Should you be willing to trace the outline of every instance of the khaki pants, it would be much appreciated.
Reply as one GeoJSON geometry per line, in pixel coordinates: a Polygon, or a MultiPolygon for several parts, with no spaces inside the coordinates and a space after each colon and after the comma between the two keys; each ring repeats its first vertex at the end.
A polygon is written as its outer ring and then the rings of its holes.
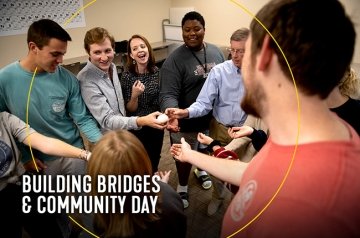
{"type": "MultiPolygon", "coordinates": [[[[221,147],[226,145],[232,141],[232,139],[228,134],[228,127],[225,126],[218,122],[217,122],[215,118],[212,118],[210,122],[209,134],[212,139],[217,140],[221,143],[221,147]]],[[[225,190],[226,188],[223,181],[220,180],[213,176],[211,176],[212,178],[213,184],[213,188],[212,199],[214,199],[223,200],[225,196],[225,190]]]]}
{"type": "Polygon", "coordinates": [[[232,141],[232,139],[228,134],[228,127],[225,126],[218,122],[213,118],[212,118],[210,122],[209,132],[209,136],[215,140],[218,140],[221,144],[223,147],[232,141]]]}

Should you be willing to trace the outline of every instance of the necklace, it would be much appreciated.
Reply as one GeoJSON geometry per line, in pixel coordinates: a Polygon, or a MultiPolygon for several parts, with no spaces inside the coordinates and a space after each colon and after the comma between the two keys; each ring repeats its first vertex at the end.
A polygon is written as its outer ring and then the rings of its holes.
{"type": "Polygon", "coordinates": [[[200,60],[192,50],[190,48],[190,51],[195,59],[197,60],[200,65],[204,70],[203,78],[205,78],[206,79],[208,75],[207,68],[206,50],[206,48],[204,44],[203,43],[204,57],[204,64],[202,64],[202,62],[200,60]]]}

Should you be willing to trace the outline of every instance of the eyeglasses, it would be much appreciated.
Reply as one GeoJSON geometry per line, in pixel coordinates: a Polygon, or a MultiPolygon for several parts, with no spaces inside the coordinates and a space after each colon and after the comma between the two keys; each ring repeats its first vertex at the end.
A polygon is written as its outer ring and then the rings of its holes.
{"type": "Polygon", "coordinates": [[[235,54],[240,53],[238,54],[243,55],[245,53],[245,49],[239,49],[227,48],[227,51],[232,54],[235,54]]]}

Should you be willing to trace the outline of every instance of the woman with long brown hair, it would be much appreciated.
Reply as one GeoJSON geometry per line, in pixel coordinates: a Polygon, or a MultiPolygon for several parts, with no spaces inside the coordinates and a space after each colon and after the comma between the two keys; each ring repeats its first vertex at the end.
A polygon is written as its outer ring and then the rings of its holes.
{"type": "MultiPolygon", "coordinates": [[[[160,88],[159,69],[155,64],[154,54],[151,46],[147,39],[143,36],[136,34],[131,37],[128,41],[127,50],[127,58],[126,69],[122,74],[121,81],[121,85],[127,113],[130,116],[143,116],[160,110],[159,97],[160,88]]],[[[153,171],[157,171],[158,166],[163,143],[164,131],[149,127],[150,126],[144,126],[138,130],[130,130],[143,143],[151,161],[153,171]]]]}
{"type": "Polygon", "coordinates": [[[124,175],[133,177],[140,176],[144,179],[153,176],[151,164],[146,151],[141,142],[132,134],[125,130],[107,132],[95,146],[90,160],[88,166],[88,173],[92,178],[92,196],[126,196],[125,203],[121,212],[120,206],[116,207],[116,213],[98,213],[94,215],[94,227],[96,234],[104,237],[185,237],[186,231],[186,216],[184,215],[182,202],[178,194],[167,184],[159,180],[155,183],[151,178],[148,188],[148,192],[145,191],[145,184],[143,181],[143,191],[140,193],[133,188],[131,192],[117,191],[99,193],[97,189],[98,188],[97,179],[98,175],[103,175],[106,177],[113,175],[124,177],[124,175]],[[134,196],[144,198],[151,196],[157,196],[157,200],[154,212],[134,213],[131,209],[136,205],[131,203],[134,196]],[[160,189],[155,189],[158,185],[160,189]]]}

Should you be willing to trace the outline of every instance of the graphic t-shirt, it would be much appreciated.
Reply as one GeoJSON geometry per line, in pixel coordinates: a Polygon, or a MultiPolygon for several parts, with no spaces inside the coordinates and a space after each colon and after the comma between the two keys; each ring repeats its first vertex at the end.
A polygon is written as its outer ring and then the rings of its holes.
{"type": "Polygon", "coordinates": [[[293,237],[360,237],[360,140],[358,134],[347,124],[352,138],[348,141],[328,141],[304,144],[298,145],[289,174],[282,187],[271,203],[269,203],[280,186],[291,163],[295,147],[279,145],[273,142],[270,137],[268,141],[252,161],[244,174],[240,185],[240,189],[232,201],[225,214],[222,227],[222,237],[227,237],[247,225],[245,229],[237,233],[236,237],[293,237]],[[253,222],[248,224],[253,219],[268,205],[270,205],[253,222]]]}
{"type": "Polygon", "coordinates": [[[23,143],[27,136],[35,132],[32,128],[26,129],[26,124],[17,117],[6,112],[2,112],[0,115],[0,190],[6,187],[7,183],[16,183],[20,175],[22,175],[25,171],[20,161],[20,154],[16,144],[16,140],[23,143]]]}

